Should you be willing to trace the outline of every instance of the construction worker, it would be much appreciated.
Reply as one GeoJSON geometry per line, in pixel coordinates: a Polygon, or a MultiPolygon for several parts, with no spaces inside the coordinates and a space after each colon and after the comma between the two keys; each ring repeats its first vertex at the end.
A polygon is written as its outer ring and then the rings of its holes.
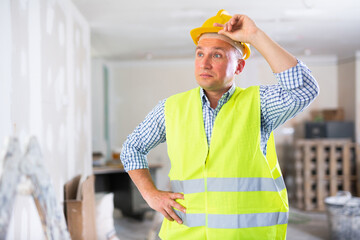
{"type": "Polygon", "coordinates": [[[319,90],[317,83],[306,66],[272,40],[247,16],[238,14],[231,17],[225,10],[220,10],[217,15],[208,19],[202,26],[191,31],[191,35],[196,45],[195,60],[195,77],[200,87],[170,97],[160,102],[147,116],[124,143],[121,158],[126,170],[150,207],[164,215],[164,219],[159,236],[163,239],[285,239],[288,219],[288,200],[285,186],[277,159],[272,131],[287,120],[293,117],[309,105],[318,94],[319,90]],[[234,86],[234,77],[241,73],[250,54],[249,44],[256,48],[267,61],[278,80],[277,85],[257,86],[242,89],[234,86]],[[146,156],[151,149],[166,140],[171,164],[170,177],[172,192],[161,191],[156,188],[149,173],[146,156]]]}

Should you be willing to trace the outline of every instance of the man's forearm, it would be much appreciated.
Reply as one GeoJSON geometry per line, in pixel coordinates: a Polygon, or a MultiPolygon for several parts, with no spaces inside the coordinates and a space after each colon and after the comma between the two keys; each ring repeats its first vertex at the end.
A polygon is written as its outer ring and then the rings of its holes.
{"type": "Polygon", "coordinates": [[[273,72],[276,73],[282,72],[288,69],[297,65],[297,61],[295,57],[283,48],[269,37],[266,33],[259,29],[253,37],[252,45],[257,49],[266,60],[270,66],[273,72]]]}
{"type": "Polygon", "coordinates": [[[157,191],[157,188],[156,188],[149,171],[148,169],[138,169],[134,170],[128,171],[128,173],[130,177],[138,189],[145,200],[147,200],[147,199],[152,192],[157,191]]]}

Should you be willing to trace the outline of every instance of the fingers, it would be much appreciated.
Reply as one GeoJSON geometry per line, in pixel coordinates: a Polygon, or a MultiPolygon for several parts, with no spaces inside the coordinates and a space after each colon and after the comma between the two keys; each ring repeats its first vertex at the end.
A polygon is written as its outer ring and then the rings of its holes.
{"type": "Polygon", "coordinates": [[[175,200],[178,199],[184,199],[184,195],[180,193],[172,193],[171,197],[170,195],[171,199],[175,200]]]}
{"type": "Polygon", "coordinates": [[[165,209],[159,211],[164,217],[170,221],[171,221],[175,220],[169,215],[165,209]]]}
{"type": "Polygon", "coordinates": [[[230,38],[232,38],[231,35],[233,33],[229,32],[228,32],[223,29],[221,30],[217,33],[225,36],[226,36],[230,38]]]}
{"type": "Polygon", "coordinates": [[[183,223],[181,219],[179,217],[171,207],[169,207],[165,208],[165,209],[168,215],[170,215],[170,216],[172,220],[169,221],[172,221],[174,220],[180,224],[182,224],[183,223]]]}
{"type": "Polygon", "coordinates": [[[164,215],[165,219],[166,218],[170,221],[174,221],[174,220],[180,224],[182,224],[183,223],[179,216],[176,214],[173,208],[174,207],[181,210],[181,211],[185,212],[185,208],[179,204],[175,203],[173,207],[171,206],[164,207],[162,210],[159,211],[164,215]]]}
{"type": "Polygon", "coordinates": [[[225,31],[231,31],[232,29],[232,24],[229,22],[228,22],[224,24],[214,23],[213,26],[216,27],[221,27],[224,29],[220,30],[220,31],[224,32],[225,31]]]}
{"type": "Polygon", "coordinates": [[[229,23],[230,22],[228,22],[224,24],[216,23],[213,24],[214,27],[222,27],[223,29],[219,31],[227,31],[229,23]]]}
{"type": "Polygon", "coordinates": [[[213,26],[216,27],[224,27],[224,25],[219,23],[214,23],[213,26]]]}
{"type": "Polygon", "coordinates": [[[184,213],[186,213],[186,208],[179,204],[180,203],[174,202],[175,203],[171,206],[174,208],[178,209],[184,213]]]}
{"type": "Polygon", "coordinates": [[[235,15],[231,18],[229,22],[232,24],[230,25],[236,25],[240,20],[241,22],[241,16],[243,15],[237,15],[239,14],[235,15]]]}
{"type": "Polygon", "coordinates": [[[182,224],[182,221],[175,212],[173,208],[175,208],[179,210],[184,213],[186,213],[186,208],[180,204],[175,201],[177,199],[184,199],[184,195],[180,193],[172,193],[171,198],[172,200],[170,209],[167,210],[167,213],[175,220],[180,224],[182,224]]]}
{"type": "Polygon", "coordinates": [[[236,29],[234,29],[239,23],[240,25],[240,19],[241,15],[235,15],[226,23],[226,27],[225,25],[224,30],[230,32],[234,30],[236,29]]]}
{"type": "Polygon", "coordinates": [[[224,31],[231,31],[232,27],[231,19],[232,20],[231,18],[230,21],[226,23],[224,27],[224,31]]]}
{"type": "Polygon", "coordinates": [[[176,202],[176,199],[184,199],[184,195],[181,193],[166,192],[158,191],[158,194],[154,197],[149,198],[149,205],[155,210],[159,211],[164,217],[170,221],[176,221],[180,224],[182,224],[182,220],[181,219],[175,212],[173,208],[175,208],[185,213],[186,209],[180,204],[176,202]]]}
{"type": "Polygon", "coordinates": [[[243,15],[234,15],[227,23],[223,24],[218,23],[214,23],[213,26],[217,27],[221,27],[223,28],[222,31],[225,32],[229,32],[233,31],[234,27],[241,22],[241,16],[243,15]]]}
{"type": "MultiPolygon", "coordinates": [[[[184,207],[180,204],[175,201],[172,201],[171,206],[174,208],[178,209],[183,212],[185,213],[186,212],[186,208],[184,207]]],[[[174,193],[171,195],[171,199],[173,200],[180,199],[184,199],[184,195],[180,193],[174,193]]]]}

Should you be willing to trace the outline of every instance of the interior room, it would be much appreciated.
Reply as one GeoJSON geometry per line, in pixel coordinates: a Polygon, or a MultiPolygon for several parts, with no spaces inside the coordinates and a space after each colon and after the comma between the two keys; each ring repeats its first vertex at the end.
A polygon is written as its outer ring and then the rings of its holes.
{"type": "MultiPolygon", "coordinates": [[[[0,0],[0,111],[0,239],[14,240],[68,239],[157,240],[164,216],[151,208],[129,176],[122,161],[124,144],[130,135],[157,105],[174,95],[198,87],[194,73],[196,67],[194,63],[198,49],[190,35],[191,30],[202,26],[205,21],[224,9],[231,15],[242,14],[247,16],[274,41],[307,66],[319,87],[319,94],[310,105],[274,130],[275,145],[278,164],[273,169],[279,169],[286,187],[281,190],[288,197],[286,239],[360,239],[360,13],[360,2],[355,0],[333,1],[318,0],[270,1],[174,1],[70,0],[0,0]]],[[[241,73],[235,76],[235,87],[246,89],[255,86],[273,85],[278,83],[277,75],[259,50],[250,45],[251,53],[241,73]]],[[[150,175],[157,189],[177,192],[169,177],[174,170],[169,157],[171,151],[168,143],[161,143],[146,155],[150,175]]]]}

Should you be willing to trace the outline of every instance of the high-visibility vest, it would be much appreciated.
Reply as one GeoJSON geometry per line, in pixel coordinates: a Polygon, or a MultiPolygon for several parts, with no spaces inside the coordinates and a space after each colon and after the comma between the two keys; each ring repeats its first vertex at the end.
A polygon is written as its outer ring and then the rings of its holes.
{"type": "Polygon", "coordinates": [[[218,240],[254,239],[258,240],[273,239],[285,239],[288,219],[288,204],[287,193],[276,155],[274,139],[272,133],[267,144],[267,153],[265,157],[260,147],[261,134],[260,129],[260,102],[259,87],[253,87],[242,89],[236,87],[234,94],[222,107],[217,116],[213,128],[210,146],[208,147],[204,126],[201,101],[199,88],[172,96],[166,100],[165,109],[166,138],[171,167],[169,174],[173,191],[184,193],[184,200],[178,199],[179,203],[186,207],[186,213],[174,210],[183,221],[183,225],[164,219],[159,236],[163,239],[218,240]]]}

